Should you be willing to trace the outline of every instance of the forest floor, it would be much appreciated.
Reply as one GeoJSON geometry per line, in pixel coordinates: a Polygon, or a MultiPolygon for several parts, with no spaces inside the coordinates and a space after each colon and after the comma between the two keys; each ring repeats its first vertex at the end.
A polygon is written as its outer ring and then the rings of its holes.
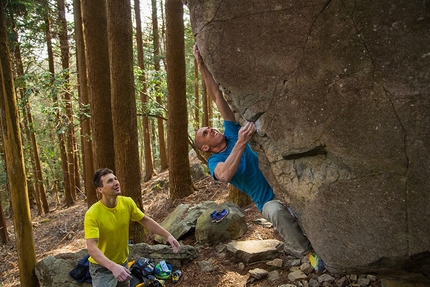
{"type": "MultiPolygon", "coordinates": [[[[251,283],[247,282],[250,277],[248,271],[255,268],[269,269],[264,262],[247,265],[242,271],[238,267],[239,262],[230,256],[221,256],[216,251],[214,246],[204,246],[204,248],[198,248],[199,257],[181,268],[183,275],[178,284],[173,284],[170,280],[166,281],[166,286],[205,287],[238,286],[268,287],[278,286],[289,282],[288,278],[289,268],[283,268],[279,270],[280,279],[275,282],[264,279],[251,283]],[[210,260],[215,267],[213,271],[203,272],[197,263],[203,260],[210,260]]],[[[86,202],[81,197],[72,207],[66,208],[59,206],[51,206],[52,210],[50,213],[38,216],[34,213],[32,218],[37,261],[51,255],[62,253],[75,252],[86,248],[83,233],[83,218],[87,208],[86,202]]],[[[143,184],[142,188],[145,192],[143,198],[145,213],[160,223],[175,207],[182,203],[195,204],[210,200],[220,203],[228,200],[228,185],[224,183],[217,183],[211,177],[207,176],[195,183],[197,190],[186,198],[170,202],[166,185],[168,181],[168,171],[157,175],[151,180],[143,184]]],[[[8,227],[11,241],[0,248],[0,286],[7,287],[13,287],[20,286],[19,279],[18,262],[13,229],[13,222],[9,218],[8,227]]],[[[266,228],[259,224],[252,223],[255,220],[261,218],[261,214],[253,203],[242,209],[247,220],[249,229],[240,240],[271,239],[283,240],[272,228],[266,228]]],[[[194,234],[180,240],[181,244],[196,246],[194,234]]],[[[147,238],[147,243],[155,244],[152,234],[147,238]]],[[[381,286],[376,283],[371,286],[381,286]]],[[[280,258],[285,255],[280,254],[280,258]]]]}

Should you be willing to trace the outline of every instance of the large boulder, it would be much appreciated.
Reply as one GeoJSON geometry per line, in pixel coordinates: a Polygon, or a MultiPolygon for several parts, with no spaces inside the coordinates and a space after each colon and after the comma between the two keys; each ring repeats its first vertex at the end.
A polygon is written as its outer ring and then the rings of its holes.
{"type": "Polygon", "coordinates": [[[313,246],[331,272],[378,272],[416,280],[429,280],[430,250],[430,96],[430,2],[413,0],[388,1],[307,1],[277,0],[257,1],[187,0],[192,27],[202,57],[232,105],[238,111],[240,121],[259,118],[262,132],[254,137],[255,147],[259,153],[261,168],[278,196],[290,203],[313,246]]]}

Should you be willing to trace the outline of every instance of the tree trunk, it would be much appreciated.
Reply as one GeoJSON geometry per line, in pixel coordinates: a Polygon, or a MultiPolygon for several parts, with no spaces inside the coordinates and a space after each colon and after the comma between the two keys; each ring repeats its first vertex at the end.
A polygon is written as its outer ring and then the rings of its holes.
{"type": "MultiPolygon", "coordinates": [[[[56,94],[54,94],[54,105],[57,109],[56,115],[57,129],[57,133],[58,141],[60,148],[61,159],[63,175],[65,194],[70,193],[71,195],[70,186],[70,182],[68,166],[67,159],[67,155],[65,143],[64,135],[61,131],[62,119],[59,107],[59,103],[56,94]]],[[[51,74],[51,78],[52,84],[54,81],[54,76],[55,72],[54,65],[54,58],[52,46],[52,41],[50,25],[49,12],[49,7],[48,2],[49,1],[45,0],[44,3],[46,11],[45,12],[45,25],[46,37],[48,56],[49,70],[51,74]]],[[[50,211],[45,211],[46,213],[50,211]]]]}
{"type": "Polygon", "coordinates": [[[188,123],[186,93],[186,68],[185,63],[184,40],[183,5],[181,0],[166,0],[166,61],[168,65],[167,74],[168,98],[168,141],[175,144],[169,144],[169,173],[170,195],[171,200],[183,198],[193,193],[195,188],[191,179],[188,152],[188,123]]]}
{"type": "Polygon", "coordinates": [[[244,207],[252,203],[252,201],[250,197],[246,194],[241,191],[231,184],[230,183],[229,194],[229,201],[230,201],[240,207],[244,207]]]}
{"type": "MultiPolygon", "coordinates": [[[[38,215],[42,215],[42,199],[43,201],[43,209],[49,211],[49,208],[46,196],[46,192],[42,173],[38,147],[35,134],[33,127],[33,121],[30,104],[27,97],[23,96],[27,93],[27,87],[20,87],[18,89],[22,103],[22,119],[24,132],[28,141],[29,141],[31,146],[30,151],[30,158],[36,187],[34,191],[35,199],[38,211],[38,215]]],[[[24,72],[20,48],[20,44],[18,40],[18,34],[16,29],[14,16],[12,12],[10,14],[10,21],[12,30],[15,35],[16,43],[15,42],[13,53],[14,53],[15,71],[17,76],[20,77],[24,76],[24,72]]]]}
{"type": "MultiPolygon", "coordinates": [[[[71,194],[70,187],[69,173],[68,168],[66,148],[65,144],[64,135],[61,131],[62,129],[62,121],[61,114],[59,108],[58,96],[55,93],[53,97],[54,101],[54,105],[57,109],[56,115],[57,129],[57,133],[58,141],[60,148],[61,159],[63,175],[65,194],[71,194]]],[[[54,76],[55,72],[54,63],[51,32],[50,28],[49,9],[48,1],[46,0],[44,2],[46,11],[45,12],[45,28],[47,47],[48,56],[49,70],[51,74],[51,82],[54,83],[54,76]]],[[[46,213],[50,211],[45,211],[46,213]]]]}
{"type": "Polygon", "coordinates": [[[209,119],[208,104],[211,100],[208,96],[208,95],[205,83],[202,78],[202,104],[203,110],[202,123],[202,127],[210,126],[209,125],[209,119]]]}
{"type": "Polygon", "coordinates": [[[91,133],[89,99],[88,94],[86,70],[85,51],[82,24],[82,13],[80,0],[73,0],[73,5],[75,28],[76,54],[77,54],[78,81],[79,85],[79,97],[81,116],[80,122],[81,132],[81,148],[82,152],[83,174],[84,183],[87,200],[87,206],[89,207],[97,201],[96,191],[92,183],[94,171],[93,155],[91,133]]]}
{"type": "Polygon", "coordinates": [[[67,119],[65,132],[66,144],[67,144],[66,149],[67,160],[68,168],[67,166],[70,187],[65,189],[65,206],[72,206],[76,197],[75,168],[75,156],[74,149],[75,143],[74,127],[73,112],[71,98],[69,79],[69,47],[67,29],[67,24],[65,14],[65,5],[64,0],[57,0],[58,10],[58,34],[60,42],[61,60],[65,85],[65,91],[63,96],[65,101],[66,115],[63,119],[67,119]]]}
{"type": "Polygon", "coordinates": [[[1,83],[0,90],[0,121],[3,136],[7,170],[8,182],[11,193],[11,198],[14,215],[14,223],[20,275],[20,280],[21,286],[39,286],[39,282],[34,272],[34,268],[36,264],[36,258],[31,215],[28,198],[28,192],[21,141],[17,106],[11,65],[5,13],[4,14],[3,5],[0,5],[0,79],[1,83]]]}
{"type": "MultiPolygon", "coordinates": [[[[3,209],[2,204],[2,196],[0,196],[0,244],[3,245],[10,241],[9,235],[8,235],[6,219],[3,209]]],[[[5,163],[5,156],[3,146],[3,137],[1,131],[0,134],[0,153],[1,157],[0,157],[5,163]]],[[[0,90],[0,97],[2,97],[2,93],[0,90]]],[[[6,170],[6,166],[4,171],[7,175],[6,170]]],[[[1,83],[0,81],[0,88],[2,88],[1,83]]],[[[1,130],[2,129],[0,125],[0,132],[1,130]]]]}
{"type": "MultiPolygon", "coordinates": [[[[143,210],[141,187],[140,183],[141,179],[138,144],[137,121],[136,102],[134,85],[133,64],[133,46],[132,31],[131,10],[130,1],[107,0],[108,7],[107,11],[108,19],[108,38],[110,55],[111,73],[112,103],[112,114],[114,133],[115,161],[116,175],[121,181],[121,185],[125,195],[130,196],[136,202],[138,207],[143,210]]],[[[130,224],[130,239],[136,243],[143,242],[145,233],[143,226],[137,223],[130,224]]]]}
{"type": "MultiPolygon", "coordinates": [[[[207,106],[208,122],[208,126],[214,127],[213,126],[213,102],[210,98],[208,101],[207,99],[207,106]]],[[[206,90],[206,98],[207,96],[208,98],[208,94],[206,90]]],[[[206,87],[204,88],[206,89],[206,87]]]]}
{"type": "Polygon", "coordinates": [[[116,173],[115,168],[115,162],[114,141],[112,117],[111,100],[110,69],[107,30],[106,0],[82,0],[82,6],[84,30],[84,36],[86,51],[86,61],[88,85],[88,92],[90,100],[92,135],[94,166],[95,169],[107,167],[111,169],[116,173]]]}
{"type": "MultiPolygon", "coordinates": [[[[159,72],[160,68],[160,46],[159,39],[158,20],[156,0],[151,0],[152,6],[152,15],[153,35],[154,57],[154,70],[159,72]]],[[[162,171],[168,169],[168,160],[166,151],[166,147],[164,126],[164,122],[162,118],[158,116],[157,121],[158,135],[159,143],[160,163],[162,171]]],[[[159,105],[162,106],[162,101],[161,96],[157,95],[156,100],[159,105]]],[[[157,85],[156,90],[160,89],[159,88],[157,83],[157,85]]]]}
{"type": "Polygon", "coordinates": [[[195,100],[194,115],[194,128],[196,132],[199,128],[200,118],[200,113],[199,86],[199,71],[196,59],[194,59],[194,80],[195,78],[194,85],[194,96],[195,100]]]}
{"type": "MultiPolygon", "coordinates": [[[[144,146],[145,171],[144,182],[149,181],[155,173],[152,157],[152,153],[150,141],[150,137],[149,120],[147,116],[143,114],[142,117],[142,130],[144,146]]],[[[145,71],[144,60],[144,54],[142,36],[141,20],[140,9],[140,0],[134,0],[134,4],[136,23],[136,37],[138,57],[138,64],[141,71],[145,71]]],[[[147,89],[146,78],[143,72],[139,78],[143,85],[142,91],[140,92],[140,96],[142,107],[146,106],[148,102],[147,89]]]]}

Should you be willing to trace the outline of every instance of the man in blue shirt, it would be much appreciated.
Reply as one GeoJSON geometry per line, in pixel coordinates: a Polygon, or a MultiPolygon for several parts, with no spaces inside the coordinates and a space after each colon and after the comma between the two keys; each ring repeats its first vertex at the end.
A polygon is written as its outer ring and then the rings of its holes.
{"type": "Polygon", "coordinates": [[[277,231],[281,234],[285,241],[284,248],[287,253],[301,259],[311,251],[311,244],[302,231],[296,220],[290,213],[284,204],[276,198],[271,187],[268,183],[258,166],[258,156],[256,152],[251,149],[249,142],[256,130],[256,125],[252,122],[246,122],[242,128],[235,120],[234,114],[224,97],[218,85],[204,63],[196,45],[194,45],[193,52],[209,94],[217,106],[224,120],[224,134],[211,127],[203,127],[198,130],[196,134],[196,145],[201,151],[212,153],[208,161],[210,172],[214,179],[223,182],[229,182],[246,194],[250,196],[252,200],[260,211],[265,219],[269,220],[277,231]]]}

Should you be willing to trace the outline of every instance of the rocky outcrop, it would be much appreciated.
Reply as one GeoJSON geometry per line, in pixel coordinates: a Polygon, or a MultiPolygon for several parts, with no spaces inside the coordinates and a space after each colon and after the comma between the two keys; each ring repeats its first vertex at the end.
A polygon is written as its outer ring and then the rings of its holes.
{"type": "MultiPolygon", "coordinates": [[[[67,287],[84,286],[91,286],[91,284],[85,283],[79,283],[70,276],[69,272],[73,270],[78,263],[84,256],[88,254],[86,248],[75,253],[63,253],[47,257],[38,262],[35,267],[35,273],[41,286],[46,287],[56,287],[63,286],[67,287]]],[[[167,245],[151,245],[144,243],[135,244],[129,245],[129,261],[135,260],[141,257],[151,258],[157,263],[162,260],[165,260],[176,268],[180,268],[181,266],[186,264],[198,257],[198,253],[194,247],[187,245],[182,245],[179,253],[173,253],[171,247],[167,245]]]]}
{"type": "MultiPolygon", "coordinates": [[[[244,235],[248,228],[245,217],[240,208],[231,202],[225,202],[217,205],[214,201],[206,201],[202,203],[194,205],[186,204],[181,204],[176,207],[174,211],[169,214],[160,224],[164,228],[170,232],[175,238],[180,239],[187,234],[194,232],[197,243],[205,243],[215,245],[226,240],[237,239],[244,235]],[[226,208],[229,213],[221,222],[213,222],[209,215],[215,211],[221,211],[226,208]]],[[[155,240],[161,243],[167,243],[166,239],[162,236],[156,235],[155,240]]]]}
{"type": "Polygon", "coordinates": [[[393,2],[375,1],[303,1],[277,0],[255,1],[188,0],[192,27],[200,51],[205,62],[238,114],[240,121],[259,118],[262,132],[254,137],[254,146],[258,150],[263,171],[279,197],[288,201],[296,213],[315,250],[323,258],[330,272],[375,272],[420,281],[429,279],[430,259],[430,136],[430,16],[429,1],[403,0],[393,2]]]}

